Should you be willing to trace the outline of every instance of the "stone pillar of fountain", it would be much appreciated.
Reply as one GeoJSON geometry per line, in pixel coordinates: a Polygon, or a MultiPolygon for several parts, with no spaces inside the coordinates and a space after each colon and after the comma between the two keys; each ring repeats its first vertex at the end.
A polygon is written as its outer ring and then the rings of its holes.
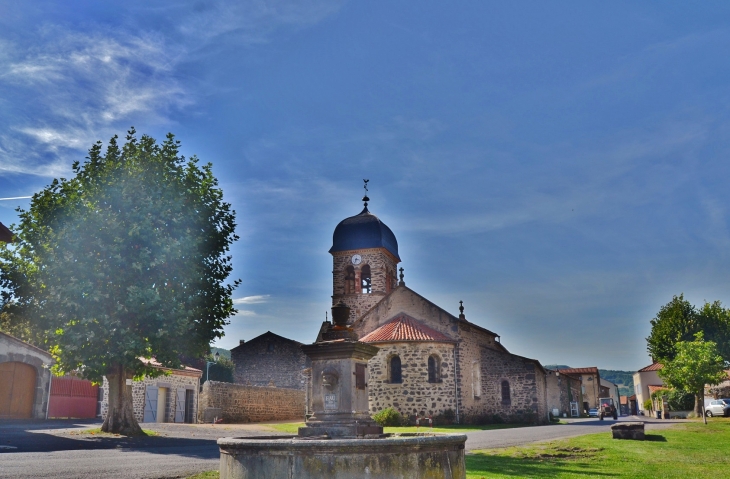
{"type": "Polygon", "coordinates": [[[333,324],[322,336],[322,340],[302,347],[304,352],[312,361],[312,383],[311,406],[313,414],[304,427],[299,429],[299,437],[359,438],[372,438],[381,436],[384,430],[375,423],[369,413],[368,392],[368,360],[377,354],[379,348],[358,341],[356,333],[346,325],[351,308],[339,302],[332,310],[333,324]]]}

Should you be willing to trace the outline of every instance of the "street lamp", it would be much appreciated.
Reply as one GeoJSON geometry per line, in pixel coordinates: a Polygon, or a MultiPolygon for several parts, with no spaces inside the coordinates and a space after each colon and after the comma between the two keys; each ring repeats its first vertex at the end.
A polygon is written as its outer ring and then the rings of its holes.
{"type": "Polygon", "coordinates": [[[216,352],[214,356],[214,361],[206,361],[206,382],[209,381],[209,366],[214,363],[217,362],[220,356],[219,352],[216,352]]]}

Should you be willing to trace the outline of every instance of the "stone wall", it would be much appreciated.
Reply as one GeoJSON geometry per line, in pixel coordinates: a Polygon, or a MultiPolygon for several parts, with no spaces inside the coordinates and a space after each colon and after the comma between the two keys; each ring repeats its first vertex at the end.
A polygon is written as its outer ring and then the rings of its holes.
{"type": "Polygon", "coordinates": [[[309,367],[311,362],[301,350],[301,343],[288,339],[270,332],[267,332],[247,342],[243,342],[231,351],[231,357],[235,367],[234,374],[234,383],[255,386],[267,386],[272,385],[278,388],[283,388],[305,390],[307,383],[302,371],[309,367]]]}
{"type": "Polygon", "coordinates": [[[303,420],[305,413],[305,391],[301,390],[267,387],[250,386],[212,381],[208,381],[204,383],[200,399],[198,417],[201,422],[206,408],[221,408],[224,422],[233,423],[241,423],[295,419],[296,420],[303,420]]]}
{"type": "Polygon", "coordinates": [[[531,419],[539,423],[547,422],[546,376],[543,370],[537,366],[533,360],[483,347],[482,349],[481,368],[482,383],[481,396],[475,399],[481,404],[478,410],[481,414],[498,415],[507,420],[531,419]],[[502,392],[502,381],[507,381],[509,385],[509,399],[505,401],[502,392]]]}
{"type": "Polygon", "coordinates": [[[0,332],[0,363],[7,362],[18,362],[26,364],[33,367],[36,372],[35,391],[32,410],[31,414],[33,418],[44,420],[48,403],[48,395],[51,378],[51,373],[49,368],[53,363],[52,356],[46,352],[5,333],[0,332]]]}
{"type": "Polygon", "coordinates": [[[333,253],[333,305],[341,300],[351,308],[349,322],[351,323],[368,311],[396,286],[396,269],[397,261],[385,248],[371,248],[333,253]],[[371,294],[361,294],[361,270],[365,265],[369,265],[371,270],[371,294]],[[353,266],[355,273],[355,293],[345,294],[345,282],[346,270],[347,266],[353,266]],[[362,259],[361,265],[353,265],[351,259],[354,254],[359,254],[362,259]]]}
{"type": "Polygon", "coordinates": [[[548,370],[546,378],[547,388],[547,404],[548,412],[553,412],[554,408],[558,410],[558,416],[563,417],[564,413],[567,417],[571,417],[570,401],[578,403],[578,415],[582,410],[583,401],[581,393],[581,383],[579,379],[560,373],[556,374],[557,371],[548,370]]]}
{"type": "MultiPolygon", "coordinates": [[[[172,372],[168,375],[152,378],[146,377],[139,381],[132,381],[127,387],[132,389],[133,409],[136,418],[139,423],[144,422],[145,394],[146,388],[150,386],[169,389],[166,397],[165,414],[165,418],[158,418],[158,422],[174,422],[176,407],[176,392],[178,388],[189,390],[193,391],[193,418],[197,417],[198,393],[200,375],[193,373],[189,373],[179,370],[166,370],[172,372]]],[[[101,412],[102,418],[105,418],[108,411],[108,402],[109,384],[106,377],[104,377],[102,386],[103,390],[103,398],[101,406],[101,412]]]]}
{"type": "Polygon", "coordinates": [[[458,322],[457,331],[458,344],[456,352],[458,364],[457,377],[459,393],[458,402],[459,413],[468,412],[485,411],[487,403],[482,393],[485,384],[488,379],[484,374],[482,363],[485,349],[495,350],[509,355],[505,348],[498,343],[495,336],[467,322],[458,322]]]}
{"type": "Polygon", "coordinates": [[[456,404],[453,344],[432,342],[405,342],[401,343],[378,343],[372,344],[380,349],[376,356],[368,361],[369,376],[368,382],[370,413],[374,414],[388,407],[392,407],[407,415],[416,414],[422,416],[442,414],[447,409],[455,410],[456,404]],[[389,360],[394,355],[399,355],[401,360],[402,376],[402,383],[392,384],[389,380],[389,360]],[[428,382],[428,357],[435,354],[439,359],[440,373],[439,382],[432,383],[428,382]]]}

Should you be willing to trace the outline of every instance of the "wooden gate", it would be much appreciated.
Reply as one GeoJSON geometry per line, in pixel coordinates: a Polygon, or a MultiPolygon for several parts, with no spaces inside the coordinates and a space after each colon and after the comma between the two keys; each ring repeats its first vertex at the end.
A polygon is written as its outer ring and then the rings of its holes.
{"type": "Polygon", "coordinates": [[[4,362],[0,364],[0,418],[31,418],[32,414],[35,395],[37,373],[34,367],[24,363],[18,362],[4,362]]]}
{"type": "Polygon", "coordinates": [[[90,381],[84,380],[72,376],[52,377],[48,416],[50,418],[93,418],[97,416],[98,386],[94,386],[90,381]]]}

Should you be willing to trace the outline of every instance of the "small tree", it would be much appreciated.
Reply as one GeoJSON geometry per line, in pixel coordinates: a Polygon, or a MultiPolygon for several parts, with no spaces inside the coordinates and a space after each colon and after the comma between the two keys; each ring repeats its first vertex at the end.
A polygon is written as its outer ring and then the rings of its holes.
{"type": "Polygon", "coordinates": [[[702,415],[705,425],[707,421],[704,412],[704,389],[706,384],[719,384],[725,377],[725,363],[717,350],[716,344],[711,341],[705,341],[702,332],[697,332],[694,341],[681,341],[676,344],[676,354],[673,360],[663,363],[663,367],[658,373],[668,386],[677,390],[689,392],[695,395],[695,412],[702,415]]]}
{"type": "Polygon", "coordinates": [[[231,295],[236,283],[225,284],[232,268],[228,249],[235,239],[235,214],[225,202],[210,164],[199,166],[195,157],[188,161],[178,153],[179,144],[170,133],[161,145],[147,135],[137,139],[132,128],[123,147],[118,146],[116,136],[111,139],[104,154],[100,141],[90,149],[87,163],[73,165],[74,178],[56,180],[33,197],[29,210],[19,210],[21,222],[16,229],[16,243],[0,246],[0,280],[5,305],[13,305],[4,319],[25,321],[44,338],[45,345],[53,354],[61,371],[78,371],[86,378],[99,383],[105,375],[109,382],[109,407],[102,430],[129,435],[142,433],[133,412],[132,397],[125,383],[128,379],[159,375],[160,371],[139,358],[153,358],[167,368],[181,367],[181,357],[202,357],[209,352],[209,342],[222,336],[222,328],[234,311],[231,295]]]}

